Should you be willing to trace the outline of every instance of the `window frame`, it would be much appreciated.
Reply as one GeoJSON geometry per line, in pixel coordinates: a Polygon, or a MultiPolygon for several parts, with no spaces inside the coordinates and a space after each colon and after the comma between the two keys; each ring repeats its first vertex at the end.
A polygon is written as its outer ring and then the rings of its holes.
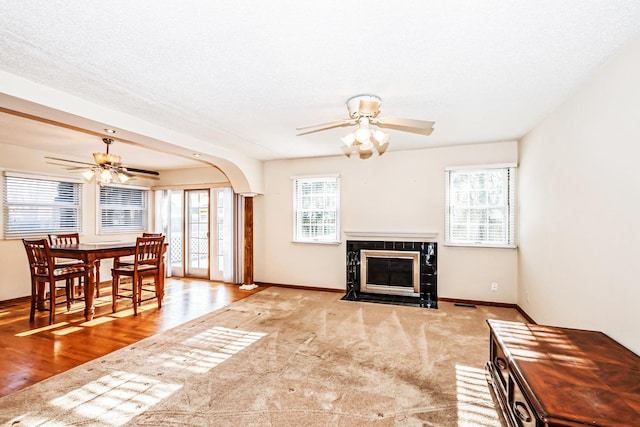
{"type": "MultiPolygon", "coordinates": [[[[341,234],[340,225],[340,178],[339,174],[326,174],[320,175],[297,176],[291,177],[292,183],[293,209],[293,219],[292,240],[294,243],[315,244],[340,244],[340,238],[341,234]],[[329,180],[335,180],[336,189],[332,209],[304,209],[298,205],[303,201],[298,195],[298,187],[304,182],[312,182],[310,183],[329,180]],[[300,216],[303,211],[310,212],[322,212],[326,213],[331,212],[335,215],[335,233],[327,238],[320,238],[317,236],[304,237],[301,233],[301,220],[300,216]]],[[[325,198],[328,193],[324,193],[325,198]]]]}
{"type": "MultiPolygon", "coordinates": [[[[451,167],[445,168],[445,246],[477,247],[494,248],[517,248],[516,237],[516,180],[517,164],[508,163],[504,164],[476,165],[451,167]],[[474,208],[487,211],[497,209],[502,209],[505,217],[507,230],[504,230],[505,238],[500,241],[494,241],[486,239],[473,241],[469,240],[453,240],[452,231],[453,222],[451,217],[453,208],[461,205],[456,205],[452,196],[452,176],[457,173],[468,173],[493,172],[500,169],[506,173],[506,181],[504,184],[505,188],[502,194],[504,202],[497,206],[491,205],[487,202],[484,206],[478,205],[474,208]]],[[[472,204],[467,204],[460,207],[462,209],[471,209],[472,204]]],[[[488,212],[485,215],[488,221],[490,216],[488,212]]]]}
{"type": "Polygon", "coordinates": [[[96,235],[104,235],[138,233],[147,231],[150,223],[151,207],[151,189],[147,187],[115,184],[106,184],[104,185],[96,185],[96,235]],[[139,208],[129,206],[114,204],[110,209],[123,211],[130,210],[142,211],[141,219],[142,223],[138,226],[133,225],[115,226],[105,225],[103,221],[103,209],[105,209],[102,205],[102,193],[105,188],[126,190],[129,191],[139,191],[144,194],[141,199],[145,205],[139,208]]]}
{"type": "MultiPolygon", "coordinates": [[[[80,179],[76,179],[66,176],[59,176],[47,174],[28,173],[6,170],[4,170],[2,180],[2,199],[3,203],[2,216],[2,239],[16,239],[40,237],[56,233],[82,233],[83,229],[83,184],[80,179]],[[60,227],[41,228],[29,230],[22,229],[12,231],[9,222],[11,218],[9,211],[13,208],[21,206],[36,211],[43,208],[47,209],[72,209],[75,213],[75,218],[70,222],[76,226],[68,227],[60,227]],[[8,187],[13,179],[18,179],[34,181],[38,181],[43,185],[38,185],[38,183],[30,184],[33,186],[32,190],[36,189],[40,189],[44,192],[39,197],[37,192],[34,199],[44,200],[49,193],[49,189],[44,185],[44,182],[53,183],[62,183],[72,185],[73,204],[47,203],[35,203],[31,201],[26,203],[9,203],[8,187]]],[[[58,223],[62,222],[59,214],[58,223]]]]}

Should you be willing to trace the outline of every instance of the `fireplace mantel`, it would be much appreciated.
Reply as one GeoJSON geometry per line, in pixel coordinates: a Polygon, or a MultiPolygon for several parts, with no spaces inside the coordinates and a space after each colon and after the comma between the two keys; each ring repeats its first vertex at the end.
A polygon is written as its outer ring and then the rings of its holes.
{"type": "Polygon", "coordinates": [[[438,236],[438,232],[397,232],[375,231],[344,231],[344,234],[350,237],[363,238],[377,238],[392,239],[401,238],[399,239],[407,238],[430,239],[434,239],[438,236]]]}

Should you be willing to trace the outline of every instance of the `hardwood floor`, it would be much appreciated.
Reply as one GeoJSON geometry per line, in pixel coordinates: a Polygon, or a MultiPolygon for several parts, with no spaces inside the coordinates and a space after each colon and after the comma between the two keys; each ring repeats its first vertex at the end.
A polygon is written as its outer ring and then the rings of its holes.
{"type": "Polygon", "coordinates": [[[191,279],[169,279],[165,281],[165,296],[162,308],[158,310],[156,300],[146,301],[138,310],[138,316],[134,318],[130,300],[122,300],[116,313],[111,312],[110,284],[103,283],[100,298],[95,299],[96,313],[93,321],[87,322],[83,318],[84,301],[74,302],[69,312],[65,312],[64,306],[57,307],[55,324],[48,326],[48,312],[36,312],[36,320],[29,324],[29,301],[0,305],[0,398],[30,385],[121,348],[157,333],[171,328],[260,291],[263,286],[251,291],[240,290],[237,285],[191,279]]]}

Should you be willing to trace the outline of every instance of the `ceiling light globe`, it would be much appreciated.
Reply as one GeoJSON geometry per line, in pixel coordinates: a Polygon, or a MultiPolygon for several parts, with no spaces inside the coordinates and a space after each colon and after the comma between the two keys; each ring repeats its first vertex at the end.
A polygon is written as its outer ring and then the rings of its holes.
{"type": "Polygon", "coordinates": [[[111,171],[109,169],[105,169],[101,172],[100,177],[100,181],[103,183],[111,183],[113,178],[111,171]]]}
{"type": "Polygon", "coordinates": [[[101,153],[97,152],[99,153],[93,153],[94,161],[100,165],[102,165],[108,162],[108,158],[106,153],[101,153]]]}
{"type": "Polygon", "coordinates": [[[370,138],[371,134],[369,129],[363,128],[358,128],[355,132],[355,138],[358,142],[362,144],[370,138]]]}
{"type": "Polygon", "coordinates": [[[348,147],[352,147],[353,144],[356,140],[356,136],[353,134],[355,133],[349,133],[349,134],[341,138],[342,142],[348,147]]]}
{"type": "Polygon", "coordinates": [[[91,182],[93,179],[95,175],[95,172],[92,170],[88,170],[83,172],[82,171],[82,175],[87,182],[91,182]]]}
{"type": "Polygon", "coordinates": [[[122,172],[119,172],[117,175],[119,181],[123,184],[125,184],[130,178],[128,175],[122,172]]]}
{"type": "Polygon", "coordinates": [[[388,143],[389,138],[390,134],[380,131],[381,130],[376,130],[373,134],[373,138],[377,141],[380,146],[383,146],[388,143]]]}
{"type": "Polygon", "coordinates": [[[370,138],[368,138],[360,143],[360,150],[369,150],[373,147],[373,143],[370,138]]]}

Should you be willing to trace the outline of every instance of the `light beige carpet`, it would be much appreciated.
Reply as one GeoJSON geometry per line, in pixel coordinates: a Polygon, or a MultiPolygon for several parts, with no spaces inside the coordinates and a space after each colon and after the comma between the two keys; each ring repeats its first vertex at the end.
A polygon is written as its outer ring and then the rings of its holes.
{"type": "Polygon", "coordinates": [[[75,425],[107,426],[130,425],[167,426],[439,426],[500,426],[484,375],[484,365],[488,357],[488,329],[485,319],[523,320],[515,310],[495,307],[465,308],[441,301],[439,310],[339,300],[342,294],[272,287],[226,307],[61,374],[0,399],[0,422],[12,426],[52,426],[75,425]]]}

